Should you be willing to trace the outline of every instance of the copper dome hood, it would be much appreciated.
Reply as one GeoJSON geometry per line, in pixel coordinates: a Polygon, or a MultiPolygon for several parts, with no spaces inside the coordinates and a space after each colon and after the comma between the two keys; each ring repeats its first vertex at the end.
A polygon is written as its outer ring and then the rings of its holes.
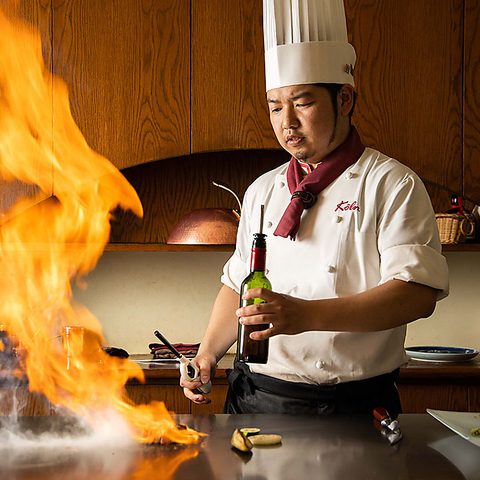
{"type": "Polygon", "coordinates": [[[235,192],[226,185],[218,181],[212,181],[213,185],[226,190],[234,196],[239,205],[239,211],[225,208],[204,208],[194,210],[183,217],[179,221],[172,230],[166,244],[210,245],[235,245],[237,232],[241,211],[241,203],[239,198],[235,192]]]}

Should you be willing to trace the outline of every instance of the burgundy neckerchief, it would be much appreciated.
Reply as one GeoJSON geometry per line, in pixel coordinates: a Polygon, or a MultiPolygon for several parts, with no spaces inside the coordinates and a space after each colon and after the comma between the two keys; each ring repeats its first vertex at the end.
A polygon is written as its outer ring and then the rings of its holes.
{"type": "Polygon", "coordinates": [[[365,149],[356,129],[352,126],[351,131],[345,142],[324,158],[322,162],[310,173],[304,177],[302,168],[297,160],[293,156],[287,169],[287,179],[289,190],[292,195],[290,203],[286,209],[273,235],[286,238],[290,236],[291,240],[295,240],[300,224],[300,219],[304,210],[311,207],[315,203],[317,195],[350,166],[357,161],[365,149]]]}

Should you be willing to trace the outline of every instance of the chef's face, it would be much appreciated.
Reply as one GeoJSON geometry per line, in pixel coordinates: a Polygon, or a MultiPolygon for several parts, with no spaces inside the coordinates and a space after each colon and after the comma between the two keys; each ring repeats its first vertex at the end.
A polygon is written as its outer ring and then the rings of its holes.
{"type": "Polygon", "coordinates": [[[299,160],[314,165],[322,161],[324,157],[330,153],[346,139],[350,130],[350,123],[348,114],[353,105],[353,88],[349,85],[343,85],[337,97],[337,110],[336,112],[330,95],[327,89],[317,85],[296,85],[273,89],[267,92],[267,102],[269,107],[270,119],[277,138],[282,147],[299,160]]]}

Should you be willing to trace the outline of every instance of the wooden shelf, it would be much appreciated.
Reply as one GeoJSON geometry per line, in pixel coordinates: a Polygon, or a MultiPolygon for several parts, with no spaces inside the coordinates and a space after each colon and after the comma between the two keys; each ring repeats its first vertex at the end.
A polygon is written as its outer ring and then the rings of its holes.
{"type": "Polygon", "coordinates": [[[442,251],[445,252],[473,252],[480,251],[480,244],[443,244],[442,247],[442,251]]]}
{"type": "MultiPolygon", "coordinates": [[[[234,245],[182,245],[160,244],[122,243],[110,243],[105,246],[105,251],[133,251],[156,252],[233,252],[235,247],[234,245]]],[[[480,244],[449,244],[447,245],[442,245],[442,252],[475,252],[480,251],[480,244]]]]}
{"type": "Polygon", "coordinates": [[[121,251],[154,252],[233,252],[235,245],[182,245],[160,244],[124,243],[110,243],[105,246],[105,251],[121,251]]]}
{"type": "MultiPolygon", "coordinates": [[[[189,245],[177,244],[177,245],[161,243],[107,243],[103,251],[109,251],[118,252],[122,251],[141,252],[233,252],[236,245],[189,245]]],[[[450,244],[442,246],[442,252],[480,252],[480,244],[450,244]]],[[[45,248],[42,244],[36,243],[32,243],[30,247],[33,250],[45,248]]],[[[7,243],[6,248],[15,248],[16,243],[9,246],[7,243]]],[[[75,245],[71,245],[71,248],[75,248],[75,245]]],[[[22,248],[26,248],[24,244],[22,248]]]]}

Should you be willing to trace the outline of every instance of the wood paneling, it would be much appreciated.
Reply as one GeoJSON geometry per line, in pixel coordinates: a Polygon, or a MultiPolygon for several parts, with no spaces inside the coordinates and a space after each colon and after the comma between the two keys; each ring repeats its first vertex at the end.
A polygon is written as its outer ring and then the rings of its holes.
{"type": "Polygon", "coordinates": [[[23,385],[14,388],[4,387],[5,386],[0,387],[0,416],[8,416],[15,417],[15,415],[22,416],[26,416],[51,415],[51,405],[48,399],[42,394],[29,391],[28,386],[23,385]]]}
{"type": "Polygon", "coordinates": [[[51,59],[50,25],[51,19],[51,4],[50,0],[19,0],[15,1],[4,1],[0,2],[0,7],[10,20],[14,21],[18,19],[31,25],[32,32],[38,32],[41,38],[42,44],[42,52],[46,65],[50,65],[51,59]]]}
{"type": "Polygon", "coordinates": [[[53,70],[67,82],[71,95],[71,105],[73,116],[90,146],[106,157],[119,169],[156,159],[190,153],[190,29],[189,0],[165,0],[153,1],[107,0],[100,2],[96,0],[53,0],[53,70]]]}
{"type": "Polygon", "coordinates": [[[430,408],[438,410],[449,410],[461,412],[468,412],[468,386],[464,385],[432,384],[425,383],[421,384],[398,385],[398,389],[404,413],[425,413],[426,409],[430,408]]]}
{"type": "Polygon", "coordinates": [[[153,401],[160,401],[164,402],[166,407],[169,411],[173,411],[177,413],[188,413],[190,410],[190,402],[183,394],[183,390],[179,387],[178,382],[174,385],[127,385],[126,388],[128,396],[135,404],[147,404],[153,401]]]}
{"type": "MultiPolygon", "coordinates": [[[[262,2],[258,0],[104,0],[20,0],[6,3],[9,12],[26,19],[40,30],[45,61],[69,85],[72,113],[89,145],[122,169],[140,192],[147,213],[143,222],[127,216],[124,224],[114,226],[113,238],[120,243],[164,244],[174,224],[188,211],[207,206],[229,206],[229,195],[211,186],[211,180],[224,178],[241,196],[248,182],[272,166],[270,160],[252,169],[246,152],[235,158],[246,161],[247,171],[241,166],[220,163],[234,157],[229,153],[214,155],[211,160],[201,159],[201,168],[193,165],[200,158],[193,156],[191,162],[182,156],[191,153],[228,150],[279,149],[270,125],[265,99],[262,20],[262,2]],[[158,178],[136,179],[141,173],[128,168],[141,163],[174,157],[175,167],[156,166],[158,178]]],[[[358,98],[354,120],[365,142],[410,166],[425,179],[480,200],[480,94],[477,86],[480,82],[480,0],[345,0],[350,39],[357,51],[356,79],[358,98]]],[[[17,183],[0,185],[0,211],[8,209],[19,195],[30,196],[33,188],[17,183]]],[[[449,194],[429,185],[435,209],[442,212],[449,208],[449,194]]],[[[253,162],[263,163],[265,157],[255,154],[253,162]]]]}
{"type": "Polygon", "coordinates": [[[262,19],[262,2],[258,0],[192,0],[192,153],[224,149],[232,149],[279,148],[269,121],[265,97],[265,84],[262,19]]]}
{"type": "MultiPolygon", "coordinates": [[[[427,408],[443,410],[480,412],[480,388],[479,377],[480,361],[475,359],[469,362],[443,364],[410,360],[406,367],[401,368],[397,383],[404,413],[425,413],[427,408]]],[[[233,355],[226,355],[218,364],[211,393],[207,396],[213,401],[207,405],[197,405],[186,399],[179,385],[179,374],[178,365],[164,365],[153,368],[144,366],[145,384],[141,384],[134,380],[127,383],[126,387],[127,395],[135,404],[144,404],[153,401],[163,401],[169,410],[177,413],[214,414],[221,413],[225,400],[229,382],[226,377],[226,369],[232,367],[233,355]]],[[[64,415],[66,410],[51,408],[48,400],[42,395],[29,392],[27,386],[23,385],[15,392],[21,415],[64,415]]],[[[0,389],[0,416],[9,414],[11,410],[13,390],[4,383],[0,389]]],[[[139,356],[135,355],[131,358],[144,359],[149,355],[139,356]]]]}
{"type": "MultiPolygon", "coordinates": [[[[358,98],[354,120],[366,144],[372,146],[410,166],[422,177],[460,192],[462,191],[462,93],[463,43],[463,0],[345,0],[349,34],[358,56],[355,75],[358,98]]],[[[437,211],[441,211],[444,205],[439,205],[437,211]]]]}
{"type": "Polygon", "coordinates": [[[468,411],[468,385],[444,384],[432,384],[425,382],[421,384],[397,384],[404,413],[425,413],[427,408],[433,409],[457,411],[468,411]]]}
{"type": "Polygon", "coordinates": [[[464,185],[465,195],[473,199],[476,203],[480,204],[480,85],[480,0],[465,0],[465,52],[464,95],[464,185]]]}
{"type": "Polygon", "coordinates": [[[469,411],[472,412],[480,412],[480,385],[472,385],[468,387],[469,403],[469,411]]]}
{"type": "Polygon", "coordinates": [[[191,402],[191,414],[221,414],[222,412],[225,401],[228,388],[228,385],[221,385],[214,383],[211,392],[208,396],[212,401],[208,404],[204,405],[199,405],[191,402]]]}
{"type": "MultiPolygon", "coordinates": [[[[34,33],[40,33],[42,52],[45,64],[49,68],[51,61],[50,25],[51,15],[51,8],[49,0],[20,0],[16,2],[1,2],[0,7],[10,21],[15,22],[19,20],[31,26],[29,29],[34,33]]],[[[30,198],[37,194],[40,195],[38,199],[48,197],[52,191],[52,185],[45,184],[45,194],[39,194],[38,188],[32,185],[16,180],[10,182],[0,179],[0,213],[6,212],[20,199],[30,198]]],[[[36,168],[35,159],[32,159],[32,169],[36,168]]],[[[6,71],[5,75],[11,77],[11,72],[6,71]]],[[[4,87],[0,86],[0,90],[3,91],[4,87]]],[[[1,224],[6,219],[2,218],[1,224]]],[[[28,111],[24,113],[28,116],[28,111]]],[[[51,113],[46,115],[51,117],[51,113]]]]}
{"type": "Polygon", "coordinates": [[[159,161],[137,166],[122,172],[137,191],[144,207],[144,219],[138,219],[129,212],[117,212],[116,219],[112,223],[111,243],[166,243],[171,230],[182,217],[196,208],[227,208],[238,209],[238,205],[233,196],[229,193],[212,185],[212,180],[218,180],[227,184],[242,198],[247,186],[262,173],[287,161],[289,157],[285,152],[274,150],[248,150],[191,155],[179,158],[159,161]]]}

